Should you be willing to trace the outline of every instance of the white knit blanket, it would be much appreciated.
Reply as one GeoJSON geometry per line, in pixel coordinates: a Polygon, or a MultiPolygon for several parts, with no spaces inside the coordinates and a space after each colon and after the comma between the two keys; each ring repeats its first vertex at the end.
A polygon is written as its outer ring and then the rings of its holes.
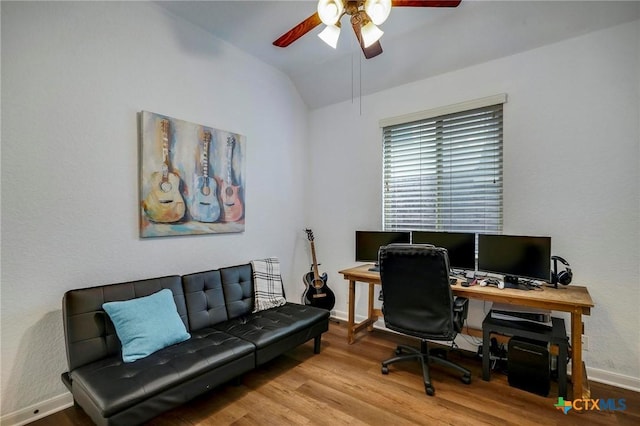
{"type": "Polygon", "coordinates": [[[264,259],[251,261],[252,266],[254,286],[254,301],[255,303],[253,312],[257,312],[275,307],[284,305],[286,302],[283,291],[283,286],[280,271],[280,267],[278,258],[274,257],[264,259]]]}

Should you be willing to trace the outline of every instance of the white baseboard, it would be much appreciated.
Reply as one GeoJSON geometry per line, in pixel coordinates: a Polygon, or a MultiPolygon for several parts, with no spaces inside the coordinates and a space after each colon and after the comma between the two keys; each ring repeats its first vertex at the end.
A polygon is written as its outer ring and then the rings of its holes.
{"type": "Polygon", "coordinates": [[[63,394],[19,410],[1,417],[0,422],[1,426],[22,426],[72,406],[73,404],[73,398],[71,393],[67,392],[63,394]]]}
{"type": "Polygon", "coordinates": [[[637,392],[640,392],[640,378],[633,377],[607,371],[587,366],[587,376],[589,381],[593,381],[637,392]]]}

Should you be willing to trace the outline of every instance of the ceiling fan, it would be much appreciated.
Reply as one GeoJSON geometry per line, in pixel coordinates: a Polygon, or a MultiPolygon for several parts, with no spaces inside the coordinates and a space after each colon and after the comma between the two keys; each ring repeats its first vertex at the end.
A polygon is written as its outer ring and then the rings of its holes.
{"type": "Polygon", "coordinates": [[[350,16],[351,25],[362,49],[364,55],[368,60],[382,53],[382,49],[379,40],[383,33],[377,26],[383,23],[389,15],[392,7],[457,7],[462,0],[319,0],[316,12],[274,41],[273,45],[280,47],[286,47],[322,23],[326,25],[325,29],[317,35],[331,47],[336,48],[341,26],[340,20],[345,14],[350,16]]]}

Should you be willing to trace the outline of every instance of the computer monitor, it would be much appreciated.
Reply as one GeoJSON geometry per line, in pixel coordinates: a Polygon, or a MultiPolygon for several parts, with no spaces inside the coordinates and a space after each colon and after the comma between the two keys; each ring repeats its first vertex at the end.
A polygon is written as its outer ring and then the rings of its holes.
{"type": "Polygon", "coordinates": [[[551,267],[551,237],[545,237],[484,234],[478,234],[478,270],[486,272],[501,274],[507,276],[550,281],[551,267]]]}
{"type": "Polygon", "coordinates": [[[419,231],[412,231],[412,244],[431,244],[437,247],[442,247],[448,250],[449,263],[452,269],[475,270],[475,233],[455,232],[419,231]]]}
{"type": "Polygon", "coordinates": [[[394,243],[410,243],[410,237],[411,235],[409,231],[355,231],[355,238],[356,247],[355,254],[355,260],[361,262],[373,262],[377,263],[379,247],[394,243]]]}

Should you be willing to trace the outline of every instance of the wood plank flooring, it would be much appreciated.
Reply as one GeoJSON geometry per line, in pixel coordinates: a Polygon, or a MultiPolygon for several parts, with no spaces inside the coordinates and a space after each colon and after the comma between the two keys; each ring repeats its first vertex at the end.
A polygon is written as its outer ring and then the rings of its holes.
{"type": "MultiPolygon", "coordinates": [[[[491,382],[481,380],[481,362],[471,353],[459,351],[451,352],[449,358],[472,370],[472,384],[464,385],[456,373],[439,366],[431,367],[431,374],[436,393],[432,398],[425,394],[418,362],[407,362],[391,365],[389,375],[381,375],[380,362],[392,356],[397,343],[417,343],[405,337],[378,331],[362,334],[353,345],[346,344],[346,327],[332,322],[329,332],[323,335],[321,354],[314,355],[312,341],[295,349],[243,377],[241,385],[228,384],[150,421],[149,425],[167,426],[212,425],[475,425],[640,425],[640,393],[591,382],[591,398],[626,399],[626,411],[571,411],[566,415],[553,407],[557,402],[557,388],[554,383],[549,397],[543,397],[509,386],[505,374],[493,373],[491,382]]],[[[92,425],[91,421],[81,409],[72,407],[32,423],[37,426],[92,425]]]]}

